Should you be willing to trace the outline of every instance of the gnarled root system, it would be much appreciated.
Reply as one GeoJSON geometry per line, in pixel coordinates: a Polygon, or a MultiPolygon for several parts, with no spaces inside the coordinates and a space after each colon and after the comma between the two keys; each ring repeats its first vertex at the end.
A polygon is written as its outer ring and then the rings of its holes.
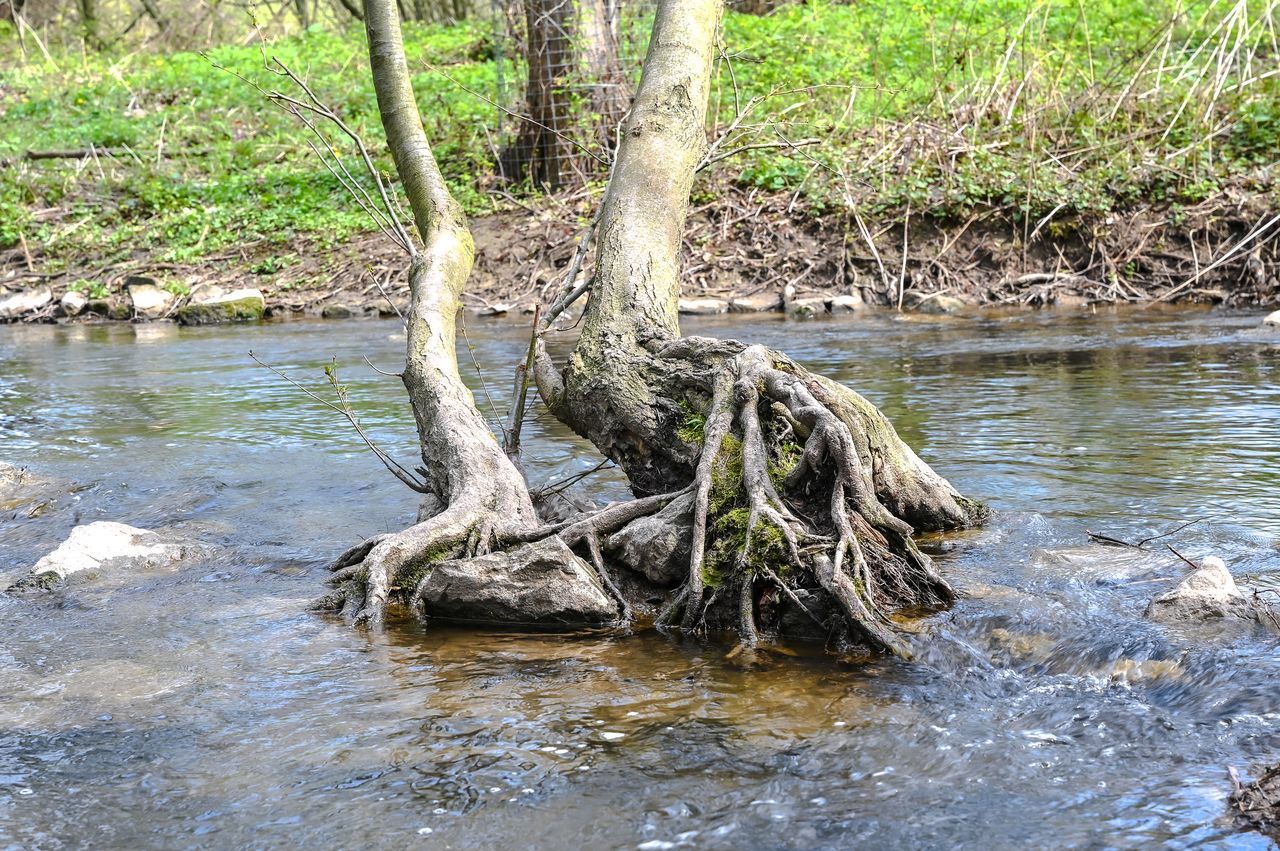
{"type": "Polygon", "coordinates": [[[914,529],[902,516],[912,516],[935,529],[976,521],[980,508],[957,494],[901,443],[878,411],[850,391],[801,369],[785,357],[759,346],[750,346],[725,361],[718,371],[703,427],[702,451],[695,471],[691,558],[686,582],[660,616],[659,623],[691,630],[706,626],[709,609],[719,601],[736,610],[736,628],[744,645],[758,641],[757,602],[768,585],[817,621],[798,593],[807,587],[824,592],[852,636],[878,649],[908,655],[886,615],[897,608],[942,606],[954,600],[954,592],[910,538],[914,529]]]}

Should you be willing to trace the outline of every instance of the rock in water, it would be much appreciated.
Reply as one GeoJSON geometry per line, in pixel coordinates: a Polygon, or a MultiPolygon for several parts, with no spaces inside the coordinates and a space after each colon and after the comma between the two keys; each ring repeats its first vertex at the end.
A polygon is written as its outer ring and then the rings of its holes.
{"type": "Polygon", "coordinates": [[[1145,615],[1152,620],[1168,623],[1200,623],[1227,618],[1242,620],[1257,620],[1258,616],[1254,607],[1239,590],[1224,562],[1217,557],[1210,557],[1173,589],[1153,599],[1146,609],[1145,615]]]}
{"type": "Polygon", "coordinates": [[[85,295],[73,290],[65,293],[61,298],[60,303],[63,313],[67,316],[76,316],[83,312],[88,304],[88,299],[85,295]]]}
{"type": "Polygon", "coordinates": [[[775,292],[767,292],[754,295],[738,297],[733,298],[729,304],[729,311],[734,312],[770,312],[782,309],[782,300],[779,294],[775,292]]]}
{"type": "Polygon", "coordinates": [[[157,533],[115,522],[98,521],[74,528],[67,540],[36,563],[24,583],[45,585],[62,580],[73,574],[104,567],[133,569],[166,567],[190,555],[192,547],[162,538],[157,533]]]}
{"type": "Polygon", "coordinates": [[[261,320],[265,311],[265,298],[259,290],[246,288],[228,292],[221,292],[219,288],[210,288],[210,291],[194,293],[189,303],[178,310],[177,317],[180,323],[186,325],[192,325],[261,320]]]}
{"type": "Polygon", "coordinates": [[[629,568],[644,575],[651,581],[659,585],[672,586],[687,574],[690,560],[690,533],[692,521],[693,495],[677,497],[658,513],[632,522],[610,537],[607,546],[610,556],[629,568]]]}
{"type": "Polygon", "coordinates": [[[503,624],[521,624],[552,629],[604,625],[615,622],[618,617],[617,607],[602,588],[592,568],[576,555],[557,536],[546,540],[474,558],[442,562],[434,567],[421,590],[422,611],[429,617],[503,624]]]}
{"type": "Polygon", "coordinates": [[[1276,310],[1264,318],[1264,325],[1275,327],[1280,326],[1280,310],[1276,310]]]}
{"type": "Polygon", "coordinates": [[[132,310],[139,318],[156,319],[165,315],[174,299],[174,295],[160,286],[154,279],[141,276],[130,276],[125,284],[132,310]]]}
{"type": "Polygon", "coordinates": [[[711,298],[680,298],[678,304],[678,310],[680,314],[695,315],[714,315],[729,312],[729,303],[721,299],[711,298]]]}
{"type": "Polygon", "coordinates": [[[51,290],[47,287],[38,287],[33,289],[9,293],[0,290],[0,321],[17,319],[24,315],[35,311],[49,304],[54,299],[51,290]]]}

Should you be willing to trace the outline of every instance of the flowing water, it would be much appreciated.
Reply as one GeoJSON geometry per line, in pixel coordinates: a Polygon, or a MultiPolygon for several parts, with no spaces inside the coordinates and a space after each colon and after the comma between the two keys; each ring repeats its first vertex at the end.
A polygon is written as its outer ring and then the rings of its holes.
{"type": "MultiPolygon", "coordinates": [[[[1185,572],[1157,541],[1148,553],[1090,545],[1086,529],[1134,540],[1203,517],[1172,539],[1183,553],[1223,556],[1245,589],[1280,589],[1280,338],[1246,314],[1170,311],[1080,317],[1049,314],[897,322],[890,316],[800,324],[771,319],[688,322],[685,331],[768,343],[857,388],[886,410],[910,444],[964,492],[990,501],[999,513],[986,528],[926,542],[964,596],[954,608],[916,624],[917,663],[837,659],[809,646],[783,647],[745,663],[722,644],[650,633],[539,637],[399,625],[372,636],[304,610],[323,587],[325,561],[362,536],[405,526],[415,514],[414,496],[389,477],[337,416],[250,361],[247,350],[324,392],[320,367],[336,355],[369,431],[407,462],[414,438],[397,381],[371,373],[361,358],[392,369],[403,343],[395,323],[306,323],[211,329],[164,327],[0,327],[0,458],[82,486],[33,518],[29,505],[0,513],[0,573],[26,567],[80,523],[104,519],[181,530],[220,547],[213,557],[172,570],[99,577],[44,596],[0,599],[0,848],[149,847],[749,848],[1268,847],[1224,820],[1228,765],[1246,774],[1280,755],[1280,650],[1268,635],[1159,628],[1140,617],[1147,600],[1185,572]]],[[[522,324],[473,324],[469,334],[496,412],[506,412],[511,371],[526,343],[522,324]]],[[[593,450],[539,411],[525,438],[535,480],[593,467],[593,450]]],[[[590,485],[596,496],[619,496],[621,483],[603,473],[590,485]]]]}

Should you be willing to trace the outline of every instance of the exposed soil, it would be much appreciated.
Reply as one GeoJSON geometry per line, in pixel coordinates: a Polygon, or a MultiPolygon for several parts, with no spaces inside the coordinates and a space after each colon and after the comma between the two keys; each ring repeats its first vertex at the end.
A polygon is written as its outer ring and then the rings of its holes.
{"type": "MultiPolygon", "coordinates": [[[[985,305],[1070,306],[1119,303],[1204,302],[1234,306],[1271,305],[1280,300],[1280,218],[1270,194],[1239,188],[1194,207],[1143,206],[1099,220],[1063,219],[1020,224],[997,212],[976,213],[963,221],[911,216],[905,211],[878,215],[808,209],[792,193],[767,193],[726,186],[710,201],[694,206],[687,227],[683,294],[696,311],[783,309],[783,303],[821,313],[836,295],[854,296],[843,305],[865,304],[944,312],[985,305]]],[[[125,263],[64,262],[76,273],[43,274],[39,246],[15,247],[0,254],[0,286],[12,290],[48,284],[55,302],[20,321],[57,321],[57,300],[72,280],[87,279],[119,294],[126,277],[143,274],[188,288],[208,282],[229,288],[254,287],[265,293],[269,316],[346,316],[394,313],[388,301],[407,303],[405,264],[397,248],[378,234],[368,234],[331,249],[305,238],[291,248],[299,261],[268,275],[259,271],[280,246],[250,246],[189,264],[155,263],[143,248],[125,263]]],[[[585,201],[545,200],[471,221],[478,256],[465,304],[479,313],[531,312],[535,303],[548,303],[562,281],[590,212],[585,201]]]]}

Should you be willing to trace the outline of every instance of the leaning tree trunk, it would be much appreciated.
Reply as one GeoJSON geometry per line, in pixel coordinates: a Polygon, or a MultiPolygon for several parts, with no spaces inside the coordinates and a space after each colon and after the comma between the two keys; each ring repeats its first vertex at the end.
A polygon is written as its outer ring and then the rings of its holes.
{"type": "Polygon", "coordinates": [[[413,407],[433,510],[407,531],[371,539],[340,556],[334,578],[338,590],[325,601],[356,619],[380,622],[389,598],[419,599],[434,563],[552,536],[589,554],[602,583],[616,593],[624,619],[628,609],[601,556],[614,533],[628,534],[639,520],[680,525],[690,537],[687,571],[671,591],[658,623],[693,629],[731,625],[747,646],[757,641],[766,606],[775,613],[784,604],[867,645],[908,655],[886,615],[895,608],[946,605],[954,592],[910,538],[915,530],[955,527],[977,521],[983,508],[961,496],[902,443],[884,416],[859,395],[763,347],[680,335],[677,321],[678,255],[694,172],[705,147],[704,122],[720,0],[662,0],[634,107],[630,113],[598,221],[596,270],[582,334],[563,375],[539,345],[535,372],[540,393],[552,410],[624,469],[638,498],[556,524],[539,526],[522,476],[495,441],[458,374],[453,322],[473,255],[471,237],[431,153],[414,103],[393,0],[365,0],[373,77],[384,128],[423,246],[413,252],[405,382],[413,407]],[[648,516],[679,504],[687,504],[666,520],[648,516]]]}
{"type": "Polygon", "coordinates": [[[659,621],[691,628],[734,622],[744,642],[755,641],[759,599],[766,592],[784,594],[800,607],[798,590],[819,592],[856,638],[879,648],[906,654],[886,616],[892,609],[946,605],[955,594],[911,540],[911,532],[961,526],[978,520],[983,508],[960,495],[903,444],[882,414],[854,392],[801,367],[782,354],[733,342],[680,336],[678,321],[678,256],[694,173],[707,145],[704,128],[720,0],[666,0],[660,3],[644,68],[597,225],[597,264],[581,337],[562,376],[542,352],[537,368],[539,389],[552,411],[621,466],[638,496],[693,488],[691,557],[686,579],[667,605],[659,621]]]}
{"type": "Polygon", "coordinates": [[[572,106],[567,82],[573,69],[573,0],[523,0],[526,20],[526,44],[527,78],[525,90],[525,116],[521,122],[515,138],[500,157],[499,169],[506,179],[517,182],[528,179],[535,185],[553,191],[561,187],[565,171],[573,160],[573,149],[569,141],[572,106]]]}
{"type": "Polygon", "coordinates": [[[406,531],[370,539],[341,556],[333,580],[338,590],[323,601],[326,606],[340,608],[353,620],[380,624],[390,595],[415,580],[434,562],[456,555],[487,551],[497,534],[536,523],[525,480],[497,443],[460,376],[456,357],[455,320],[474,256],[473,242],[461,209],[450,195],[425,135],[410,82],[396,4],[391,0],[365,0],[364,12],[375,91],[388,142],[422,244],[412,252],[410,275],[411,304],[407,319],[406,369],[403,374],[418,430],[424,474],[436,512],[406,531]]]}

